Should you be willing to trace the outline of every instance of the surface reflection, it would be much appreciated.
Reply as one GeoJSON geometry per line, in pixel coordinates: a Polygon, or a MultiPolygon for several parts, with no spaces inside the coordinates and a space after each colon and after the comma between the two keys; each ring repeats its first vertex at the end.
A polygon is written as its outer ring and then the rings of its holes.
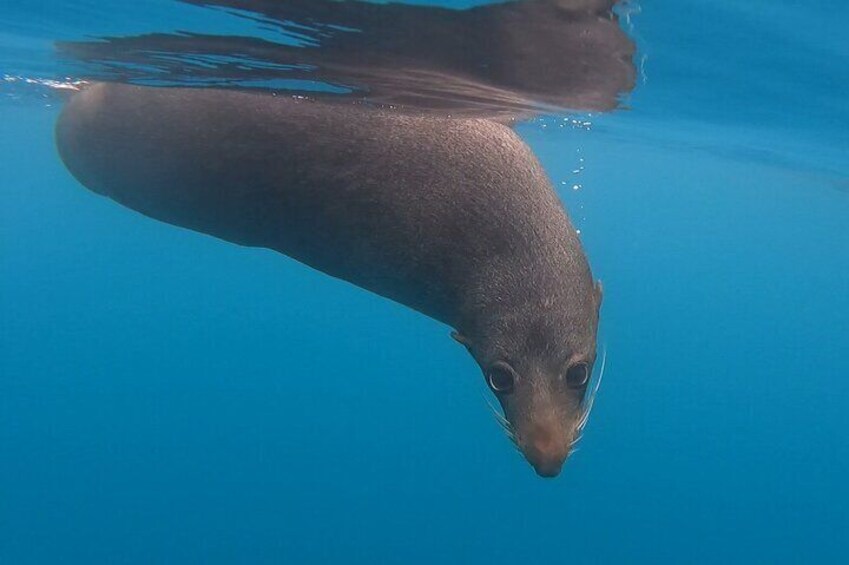
{"type": "Polygon", "coordinates": [[[546,109],[600,111],[615,109],[622,94],[633,88],[635,72],[632,60],[635,45],[621,29],[611,0],[527,0],[481,6],[461,11],[438,7],[327,0],[187,0],[192,4],[226,10],[235,16],[253,19],[264,28],[280,31],[280,42],[259,38],[209,34],[159,33],[59,44],[62,54],[84,64],[87,78],[165,86],[209,86],[295,92],[321,98],[345,98],[444,113],[472,115],[522,114],[546,109]]]}

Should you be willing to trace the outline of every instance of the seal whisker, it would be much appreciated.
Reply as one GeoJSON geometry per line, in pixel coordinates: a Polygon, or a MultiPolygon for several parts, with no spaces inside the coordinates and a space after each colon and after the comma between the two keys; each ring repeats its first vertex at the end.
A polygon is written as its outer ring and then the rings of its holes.
{"type": "Polygon", "coordinates": [[[515,433],[511,424],[496,408],[488,398],[482,393],[482,397],[491,411],[496,420],[507,436],[515,445],[516,443],[515,433]]]}
{"type": "Polygon", "coordinates": [[[499,420],[498,419],[498,423],[504,431],[513,443],[517,442],[516,441],[516,434],[513,430],[513,426],[510,425],[510,422],[499,420]]]}
{"type": "Polygon", "coordinates": [[[593,408],[596,396],[603,378],[606,366],[606,349],[603,349],[601,366],[600,367],[598,379],[594,382],[593,386],[585,401],[586,403],[586,407],[577,427],[578,433],[582,432],[588,421],[590,415],[593,408]]]}
{"type": "Polygon", "coordinates": [[[512,428],[509,422],[504,415],[500,413],[500,412],[485,395],[482,394],[482,396],[495,417],[499,423],[508,428],[512,428]]]}

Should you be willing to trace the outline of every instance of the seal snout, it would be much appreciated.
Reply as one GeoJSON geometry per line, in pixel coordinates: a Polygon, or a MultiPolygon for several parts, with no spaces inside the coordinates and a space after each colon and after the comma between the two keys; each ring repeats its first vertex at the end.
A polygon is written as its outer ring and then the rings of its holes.
{"type": "Polygon", "coordinates": [[[523,447],[525,457],[540,477],[553,478],[559,474],[563,464],[568,455],[568,442],[560,440],[558,433],[551,428],[537,425],[531,429],[523,447]]]}

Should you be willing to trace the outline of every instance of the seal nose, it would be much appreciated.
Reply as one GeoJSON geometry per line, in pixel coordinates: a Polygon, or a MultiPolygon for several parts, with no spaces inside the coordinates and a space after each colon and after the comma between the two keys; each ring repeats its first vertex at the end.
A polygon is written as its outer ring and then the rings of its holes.
{"type": "Polygon", "coordinates": [[[566,442],[560,441],[551,430],[540,426],[535,426],[529,435],[529,439],[524,450],[526,458],[540,477],[552,478],[557,476],[560,472],[568,453],[565,447],[566,442]]]}
{"type": "Polygon", "coordinates": [[[536,473],[541,477],[546,478],[554,478],[558,476],[561,470],[563,461],[561,460],[552,460],[533,464],[532,464],[536,473]]]}

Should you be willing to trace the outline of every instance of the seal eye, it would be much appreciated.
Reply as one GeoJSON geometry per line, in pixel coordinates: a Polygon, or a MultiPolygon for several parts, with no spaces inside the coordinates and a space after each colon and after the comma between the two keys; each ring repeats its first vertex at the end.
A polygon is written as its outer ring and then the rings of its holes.
{"type": "Polygon", "coordinates": [[[514,389],[514,378],[513,373],[508,367],[499,365],[494,365],[488,372],[486,376],[487,383],[492,390],[498,394],[509,394],[514,389]]]}
{"type": "Polygon", "coordinates": [[[565,376],[565,380],[568,387],[575,389],[584,387],[588,383],[589,375],[588,365],[585,363],[578,363],[568,368],[565,376]]]}

